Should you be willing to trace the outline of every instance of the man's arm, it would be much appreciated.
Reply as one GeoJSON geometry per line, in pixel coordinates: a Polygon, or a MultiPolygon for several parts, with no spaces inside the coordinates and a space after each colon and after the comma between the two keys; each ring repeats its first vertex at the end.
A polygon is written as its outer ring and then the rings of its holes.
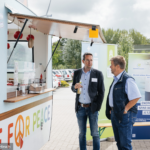
{"type": "Polygon", "coordinates": [[[125,107],[125,109],[124,114],[128,112],[125,111],[127,111],[131,108],[137,103],[140,98],[141,97],[137,98],[128,102],[128,103],[125,107]]]}
{"type": "Polygon", "coordinates": [[[128,113],[126,112],[131,109],[138,101],[141,97],[141,96],[140,92],[136,84],[134,79],[130,78],[128,78],[126,82],[125,89],[126,93],[128,96],[129,101],[125,107],[125,109],[124,113],[128,113]]]}
{"type": "Polygon", "coordinates": [[[103,101],[105,89],[104,84],[104,80],[103,75],[100,71],[98,78],[98,92],[97,90],[98,94],[98,111],[100,109],[103,101]]]}
{"type": "Polygon", "coordinates": [[[75,81],[76,71],[74,73],[72,85],[71,87],[72,91],[76,93],[77,91],[78,90],[74,88],[76,87],[74,87],[76,83],[75,81]]]}

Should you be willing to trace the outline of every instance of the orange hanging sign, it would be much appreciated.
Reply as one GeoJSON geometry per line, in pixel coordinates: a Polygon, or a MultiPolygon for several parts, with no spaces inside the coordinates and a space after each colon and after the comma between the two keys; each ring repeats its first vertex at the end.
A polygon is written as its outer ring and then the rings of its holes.
{"type": "Polygon", "coordinates": [[[95,30],[89,29],[89,38],[98,38],[98,29],[95,30]]]}

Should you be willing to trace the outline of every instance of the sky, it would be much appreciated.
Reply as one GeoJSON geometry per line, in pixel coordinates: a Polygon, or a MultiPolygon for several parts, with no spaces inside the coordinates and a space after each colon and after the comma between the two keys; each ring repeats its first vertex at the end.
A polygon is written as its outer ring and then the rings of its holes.
{"type": "MultiPolygon", "coordinates": [[[[115,30],[116,29],[120,29],[120,30],[124,29],[128,30],[131,29],[135,29],[148,38],[150,38],[150,0],[51,0],[51,3],[50,8],[48,14],[52,14],[52,18],[56,18],[57,19],[74,21],[78,22],[91,23],[100,25],[100,27],[106,29],[110,28],[115,30]]],[[[50,0],[28,0],[28,5],[36,14],[40,16],[45,15],[47,10],[48,6],[50,0]]]]}

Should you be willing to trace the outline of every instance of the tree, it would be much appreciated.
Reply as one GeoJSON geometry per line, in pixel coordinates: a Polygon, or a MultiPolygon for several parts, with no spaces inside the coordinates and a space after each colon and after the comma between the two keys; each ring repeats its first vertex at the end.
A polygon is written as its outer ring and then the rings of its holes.
{"type": "MultiPolygon", "coordinates": [[[[53,69],[62,69],[66,68],[64,63],[63,56],[63,47],[67,41],[67,39],[63,38],[59,41],[61,42],[59,43],[55,52],[52,59],[53,63],[53,69]]],[[[52,52],[53,52],[56,46],[58,41],[56,42],[54,42],[52,46],[52,52]]]]}
{"type": "Polygon", "coordinates": [[[133,51],[134,47],[133,46],[134,41],[133,40],[131,36],[131,35],[124,33],[123,35],[122,33],[119,39],[118,46],[118,54],[124,57],[126,61],[126,69],[124,70],[128,71],[128,53],[134,52],[133,51]]]}
{"type": "MultiPolygon", "coordinates": [[[[62,52],[59,50],[60,49],[60,45],[59,43],[57,48],[57,49],[56,49],[54,54],[52,58],[52,63],[54,69],[57,65],[58,67],[60,57],[62,52]]],[[[57,42],[54,42],[52,46],[52,52],[53,52],[57,44],[57,42]]]]}
{"type": "Polygon", "coordinates": [[[130,31],[129,29],[129,34],[130,34],[134,41],[134,45],[140,45],[138,44],[142,45],[146,45],[149,44],[148,41],[148,39],[139,32],[133,29],[131,29],[130,31]]]}
{"type": "Polygon", "coordinates": [[[67,41],[67,42],[64,47],[64,52],[65,50],[64,57],[65,65],[67,68],[71,68],[76,69],[81,68],[81,41],[76,40],[72,40],[70,39],[68,40],[67,41]]]}
{"type": "Polygon", "coordinates": [[[132,38],[134,41],[134,43],[132,44],[136,45],[140,45],[138,44],[143,45],[149,45],[150,43],[150,39],[148,39],[143,35],[139,32],[133,29],[128,30],[130,31],[125,30],[121,30],[117,29],[118,30],[108,29],[109,30],[102,29],[102,31],[107,42],[108,43],[113,44],[117,44],[121,35],[124,34],[129,34],[132,38]]]}
{"type": "Polygon", "coordinates": [[[121,35],[121,34],[125,33],[124,34],[129,32],[126,30],[122,30],[116,29],[118,30],[109,29],[105,31],[105,29],[102,29],[102,31],[107,42],[108,43],[113,44],[117,44],[121,35]]]}
{"type": "Polygon", "coordinates": [[[67,39],[66,38],[62,38],[60,41],[60,46],[63,46],[67,43],[67,39]]]}
{"type": "Polygon", "coordinates": [[[109,29],[105,31],[105,29],[102,29],[103,34],[108,44],[109,42],[111,45],[113,38],[114,34],[114,30],[113,29],[109,29]]]}

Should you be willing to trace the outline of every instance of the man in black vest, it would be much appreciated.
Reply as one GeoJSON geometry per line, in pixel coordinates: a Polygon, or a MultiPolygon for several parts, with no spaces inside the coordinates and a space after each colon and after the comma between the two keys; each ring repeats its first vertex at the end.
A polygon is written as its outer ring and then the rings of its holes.
{"type": "Polygon", "coordinates": [[[93,138],[93,150],[100,150],[100,142],[98,128],[98,112],[100,109],[103,101],[104,93],[104,85],[103,76],[102,72],[92,68],[93,59],[93,55],[90,53],[86,53],[83,55],[83,59],[82,61],[84,64],[84,68],[76,70],[74,73],[73,84],[72,82],[72,87],[71,87],[73,92],[76,92],[76,98],[75,109],[79,127],[79,138],[80,150],[86,150],[86,126],[87,118],[89,118],[91,134],[93,138]],[[81,94],[79,94],[77,93],[77,89],[79,89],[81,90],[81,94]]]}
{"type": "Polygon", "coordinates": [[[110,87],[109,92],[107,99],[106,110],[106,115],[109,120],[110,118],[112,123],[115,139],[117,143],[117,146],[119,150],[132,150],[131,140],[132,136],[132,130],[137,114],[137,106],[136,104],[141,97],[141,95],[133,77],[132,77],[125,72],[126,61],[125,61],[124,57],[120,56],[116,56],[111,58],[111,67],[110,65],[111,71],[114,75],[114,79],[110,87]]]}

